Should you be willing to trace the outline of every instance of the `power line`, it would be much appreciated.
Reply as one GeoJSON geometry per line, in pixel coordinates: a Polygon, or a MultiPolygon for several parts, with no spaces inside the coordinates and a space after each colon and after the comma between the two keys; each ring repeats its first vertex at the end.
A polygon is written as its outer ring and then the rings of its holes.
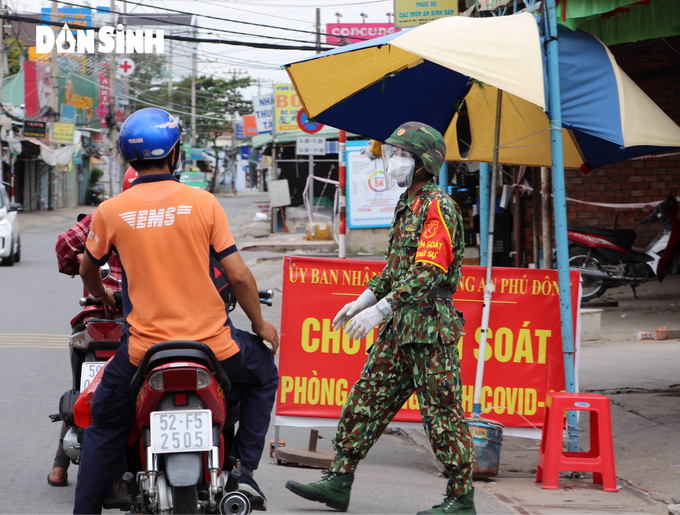
{"type": "MultiPolygon", "coordinates": [[[[286,41],[305,43],[309,43],[309,41],[286,38],[284,37],[270,36],[234,31],[212,27],[195,27],[203,30],[221,32],[239,35],[286,41]]],[[[105,12],[117,15],[122,15],[153,21],[157,23],[162,20],[153,17],[153,13],[126,14],[116,11],[107,11],[105,12]]],[[[61,0],[56,0],[59,4],[81,7],[81,4],[78,4],[61,0]]],[[[188,27],[194,27],[194,25],[185,23],[173,22],[173,25],[188,27]]],[[[137,5],[159,9],[166,10],[167,8],[156,7],[134,2],[127,2],[130,3],[134,3],[137,5]]],[[[201,16],[197,14],[187,13],[182,14],[189,14],[193,16],[201,16]]]]}
{"type": "Polygon", "coordinates": [[[239,8],[231,6],[225,6],[218,3],[207,1],[209,0],[194,0],[208,5],[220,6],[224,8],[265,16],[291,21],[302,23],[306,23],[311,25],[308,20],[303,20],[285,17],[277,15],[244,9],[239,8]]]}
{"type": "MultiPolygon", "coordinates": [[[[277,50],[291,50],[310,51],[317,52],[316,46],[297,46],[268,43],[261,43],[220,39],[198,38],[168,35],[164,39],[189,42],[217,44],[223,44],[235,46],[241,46],[264,49],[277,50]]],[[[44,21],[17,15],[10,15],[0,14],[0,19],[30,23],[41,25],[46,25],[63,27],[63,24],[58,22],[44,21]]],[[[321,50],[330,50],[331,48],[326,47],[321,50]]],[[[93,27],[92,30],[98,30],[98,27],[93,27]]]]}
{"type": "MultiPolygon", "coordinates": [[[[224,22],[231,22],[267,28],[311,34],[317,36],[317,31],[305,31],[307,30],[288,28],[239,20],[223,18],[207,15],[177,10],[169,8],[155,6],[136,2],[133,0],[117,0],[126,3],[130,3],[145,7],[149,7],[175,13],[201,17],[218,20],[224,22]]],[[[321,33],[321,35],[332,36],[331,34],[321,33]]]]}

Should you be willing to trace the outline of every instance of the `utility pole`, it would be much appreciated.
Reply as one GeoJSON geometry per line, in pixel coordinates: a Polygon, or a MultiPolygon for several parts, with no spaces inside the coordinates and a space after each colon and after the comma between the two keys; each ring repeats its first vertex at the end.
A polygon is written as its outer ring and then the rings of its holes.
{"type": "Polygon", "coordinates": [[[321,31],[320,12],[320,8],[316,7],[316,52],[317,54],[321,53],[321,31]]]}
{"type": "MultiPolygon", "coordinates": [[[[192,56],[192,70],[191,93],[191,136],[190,140],[192,149],[193,149],[197,140],[196,136],[196,85],[197,63],[197,55],[198,45],[197,43],[192,56]]],[[[193,37],[196,38],[196,18],[194,15],[193,22],[193,37]]],[[[196,166],[196,160],[192,160],[192,166],[196,166]]]]}
{"type": "MultiPolygon", "coordinates": [[[[112,198],[114,194],[114,172],[117,166],[117,154],[116,150],[117,144],[116,104],[117,91],[116,76],[116,52],[115,50],[110,53],[110,67],[109,72],[110,76],[109,97],[110,95],[109,114],[109,160],[109,194],[112,198]]],[[[111,22],[112,26],[117,28],[117,21],[115,13],[115,0],[110,0],[111,22]]],[[[116,38],[120,37],[120,31],[117,31],[116,38]]],[[[119,43],[116,40],[116,46],[119,43]]]]}
{"type": "MultiPolygon", "coordinates": [[[[123,85],[123,92],[125,100],[124,107],[124,118],[126,119],[130,115],[129,94],[130,85],[129,84],[129,76],[125,74],[123,85]]],[[[127,3],[124,3],[123,25],[127,31],[127,3]]],[[[127,56],[127,52],[125,52],[124,56],[127,56]]]]}
{"type": "Polygon", "coordinates": [[[168,61],[168,105],[170,110],[174,109],[173,108],[173,103],[172,99],[173,87],[172,63],[172,59],[173,45],[172,40],[169,40],[168,43],[169,50],[168,61]]]}
{"type": "MultiPolygon", "coordinates": [[[[56,121],[58,112],[58,66],[57,43],[56,43],[59,30],[58,26],[52,25],[55,40],[55,44],[52,49],[50,59],[51,83],[52,87],[50,100],[51,108],[53,112],[52,138],[54,134],[54,121],[56,121]]],[[[51,181],[51,186],[52,194],[49,195],[50,199],[48,209],[55,209],[57,205],[58,179],[57,175],[58,173],[56,166],[54,166],[50,175],[51,181]]],[[[51,20],[58,23],[58,2],[53,0],[51,11],[51,20]]]]}

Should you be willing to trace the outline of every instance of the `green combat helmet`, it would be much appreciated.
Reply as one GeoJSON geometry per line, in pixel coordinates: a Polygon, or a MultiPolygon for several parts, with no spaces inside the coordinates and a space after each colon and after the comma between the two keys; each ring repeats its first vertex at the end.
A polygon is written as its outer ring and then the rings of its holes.
{"type": "Polygon", "coordinates": [[[446,146],[443,138],[440,132],[433,128],[423,123],[413,121],[402,124],[384,143],[401,148],[413,154],[423,162],[425,169],[433,175],[438,176],[446,154],[446,146]]]}

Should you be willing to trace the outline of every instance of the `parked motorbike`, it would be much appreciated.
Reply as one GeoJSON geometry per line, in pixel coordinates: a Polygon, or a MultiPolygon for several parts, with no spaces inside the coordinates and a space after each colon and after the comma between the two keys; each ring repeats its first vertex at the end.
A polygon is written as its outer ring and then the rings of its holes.
{"type": "MultiPolygon", "coordinates": [[[[232,388],[229,379],[211,349],[203,343],[188,341],[171,341],[153,345],[144,356],[130,385],[132,393],[138,399],[135,423],[117,484],[104,501],[104,509],[119,509],[142,513],[202,513],[247,514],[252,511],[248,497],[239,491],[240,470],[235,468],[236,460],[228,455],[234,436],[234,426],[238,422],[240,392],[232,388]]],[[[71,416],[80,435],[91,422],[89,407],[93,393],[104,371],[102,366],[88,386],[63,416],[71,416]]],[[[259,291],[260,303],[271,306],[273,290],[259,291]]],[[[230,298],[225,291],[221,291],[223,298],[230,298]]]]}
{"type": "Polygon", "coordinates": [[[640,284],[657,279],[661,282],[668,272],[677,273],[680,266],[680,220],[678,216],[678,201],[671,193],[664,201],[656,205],[650,214],[639,223],[643,224],[658,221],[662,223],[663,231],[643,250],[635,249],[633,245],[637,236],[635,231],[629,229],[613,230],[594,227],[568,227],[568,236],[570,247],[570,269],[581,273],[583,292],[582,301],[586,302],[599,297],[609,288],[630,285],[637,299],[636,289],[640,284]]]}

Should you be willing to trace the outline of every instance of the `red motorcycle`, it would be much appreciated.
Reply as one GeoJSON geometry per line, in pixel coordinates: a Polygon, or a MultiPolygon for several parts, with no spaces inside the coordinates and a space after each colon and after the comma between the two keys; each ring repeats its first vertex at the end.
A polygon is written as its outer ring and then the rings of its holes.
{"type": "Polygon", "coordinates": [[[630,229],[614,230],[592,227],[568,227],[570,269],[581,273],[583,292],[582,301],[585,302],[601,296],[609,288],[630,285],[636,298],[636,287],[645,282],[658,279],[660,283],[668,272],[676,273],[680,267],[680,220],[678,216],[678,201],[671,193],[666,199],[655,206],[650,215],[641,221],[642,224],[657,221],[662,222],[663,230],[646,249],[637,249],[633,247],[637,234],[630,229]]]}
{"type": "MultiPolygon", "coordinates": [[[[238,490],[241,473],[235,466],[236,460],[228,454],[234,434],[233,428],[239,417],[239,392],[232,390],[229,379],[211,349],[203,343],[190,341],[172,341],[155,344],[146,352],[130,385],[132,393],[138,399],[135,424],[128,442],[128,450],[119,481],[111,495],[104,500],[104,509],[119,509],[142,513],[202,513],[247,514],[251,512],[250,499],[238,490]]],[[[82,429],[91,424],[90,402],[103,373],[103,368],[76,402],[73,410],[75,424],[82,429]]],[[[259,291],[261,302],[271,306],[272,290],[259,291]]]]}

